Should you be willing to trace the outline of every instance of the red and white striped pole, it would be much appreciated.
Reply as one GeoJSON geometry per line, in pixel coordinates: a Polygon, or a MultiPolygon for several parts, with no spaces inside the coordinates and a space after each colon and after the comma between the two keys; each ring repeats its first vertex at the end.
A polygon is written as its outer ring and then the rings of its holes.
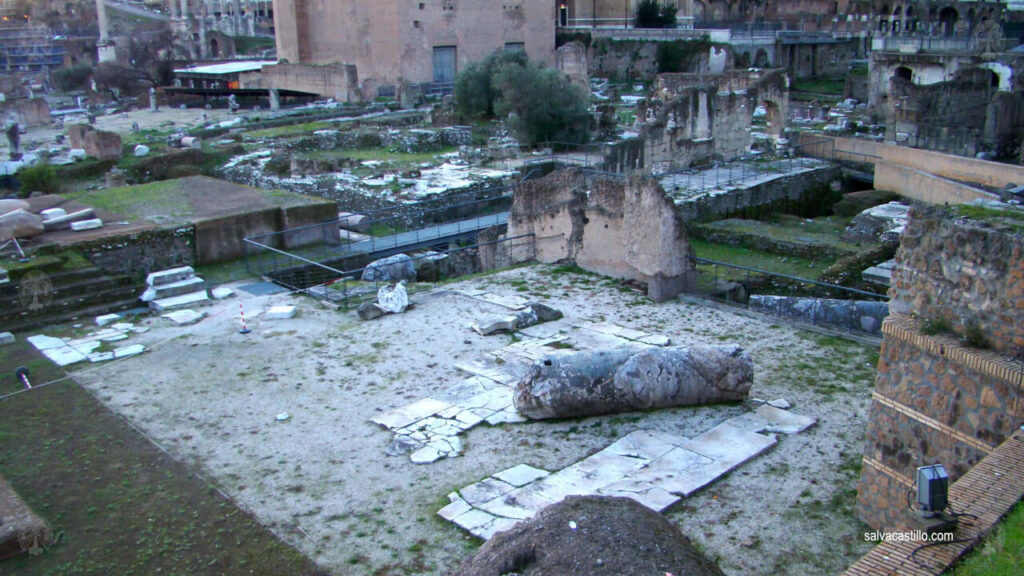
{"type": "Polygon", "coordinates": [[[247,328],[245,321],[244,314],[244,307],[241,299],[239,299],[240,312],[241,324],[242,327],[239,331],[240,334],[247,334],[251,332],[251,330],[247,328]]]}

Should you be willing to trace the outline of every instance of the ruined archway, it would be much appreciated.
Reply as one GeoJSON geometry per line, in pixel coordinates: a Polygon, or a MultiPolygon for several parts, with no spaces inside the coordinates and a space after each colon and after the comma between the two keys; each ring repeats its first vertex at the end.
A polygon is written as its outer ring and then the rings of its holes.
{"type": "Polygon", "coordinates": [[[947,36],[955,35],[957,23],[959,19],[959,14],[957,10],[951,7],[945,7],[939,11],[938,16],[942,35],[947,36]]]}
{"type": "Polygon", "coordinates": [[[757,51],[754,57],[753,63],[753,67],[758,68],[767,68],[769,64],[768,56],[766,50],[760,47],[757,51]]]}
{"type": "Polygon", "coordinates": [[[715,22],[723,22],[729,19],[730,12],[729,5],[723,0],[714,0],[711,5],[711,20],[715,22]]]}
{"type": "Polygon", "coordinates": [[[698,0],[693,3],[693,15],[695,22],[704,22],[706,19],[706,8],[704,3],[698,0]]]}
{"type": "Polygon", "coordinates": [[[764,100],[763,105],[766,112],[767,130],[768,134],[777,139],[781,137],[783,132],[784,124],[780,107],[776,102],[769,100],[764,100]]]}
{"type": "Polygon", "coordinates": [[[913,70],[906,66],[898,66],[894,71],[892,78],[898,78],[904,80],[908,82],[912,82],[913,76],[913,70]]]}

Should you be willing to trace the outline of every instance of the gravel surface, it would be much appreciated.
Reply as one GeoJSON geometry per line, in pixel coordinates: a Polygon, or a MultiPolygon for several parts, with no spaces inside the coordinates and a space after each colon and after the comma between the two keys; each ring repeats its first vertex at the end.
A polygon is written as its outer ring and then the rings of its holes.
{"type": "Polygon", "coordinates": [[[818,418],[819,425],[796,436],[780,436],[776,447],[672,508],[665,515],[728,574],[836,574],[868,550],[851,511],[878,348],[805,331],[767,319],[680,301],[656,304],[611,280],[548,266],[530,266],[467,279],[412,296],[416,306],[402,314],[361,323],[354,312],[333,311],[306,297],[283,294],[258,298],[239,292],[252,333],[238,334],[238,299],[215,303],[200,323],[181,328],[158,316],[142,322],[152,329],[129,340],[150,347],[142,356],[79,370],[76,379],[175,457],[188,463],[279,535],[334,574],[440,574],[455,569],[480,543],[435,515],[449,492],[519,463],[555,471],[593,453],[635,429],[654,429],[691,437],[756,406],[753,402],[476,428],[463,435],[464,455],[424,466],[384,454],[392,434],[368,421],[375,415],[439,393],[467,378],[453,367],[456,361],[479,358],[513,341],[510,335],[483,337],[469,330],[473,320],[506,312],[500,307],[461,295],[459,290],[486,289],[498,295],[539,299],[559,309],[574,323],[609,322],[670,337],[673,344],[733,342],[749,350],[756,368],[751,398],[787,398],[794,412],[818,418]],[[276,304],[296,304],[299,313],[291,320],[264,320],[256,313],[276,304]]]}

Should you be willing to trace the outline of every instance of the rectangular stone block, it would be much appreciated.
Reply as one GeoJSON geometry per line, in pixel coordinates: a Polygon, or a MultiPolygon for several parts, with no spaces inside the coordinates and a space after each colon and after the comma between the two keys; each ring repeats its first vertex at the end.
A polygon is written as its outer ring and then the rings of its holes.
{"type": "Polygon", "coordinates": [[[76,231],[83,231],[101,228],[103,225],[102,219],[94,218],[90,219],[73,222],[70,225],[71,230],[76,231]]]}
{"type": "Polygon", "coordinates": [[[283,305],[281,306],[273,306],[267,311],[264,317],[267,320],[277,320],[290,319],[294,317],[296,312],[296,306],[289,306],[283,305]]]}
{"type": "Polygon", "coordinates": [[[189,266],[184,266],[151,273],[147,275],[146,284],[149,286],[157,286],[185,280],[194,276],[194,269],[189,266]]]}
{"type": "Polygon", "coordinates": [[[195,292],[151,301],[149,305],[152,310],[159,312],[209,303],[209,299],[205,290],[195,292]]]}

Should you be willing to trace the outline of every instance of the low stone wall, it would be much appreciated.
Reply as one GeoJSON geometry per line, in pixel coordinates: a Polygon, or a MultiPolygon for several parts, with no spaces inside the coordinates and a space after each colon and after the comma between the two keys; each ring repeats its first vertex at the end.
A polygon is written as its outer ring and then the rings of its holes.
{"type": "Polygon", "coordinates": [[[813,324],[830,326],[842,330],[849,330],[874,335],[880,335],[882,323],[888,314],[887,302],[849,300],[763,295],[752,295],[747,303],[751,308],[813,324]]]}
{"type": "Polygon", "coordinates": [[[801,209],[800,204],[818,202],[821,198],[832,194],[831,188],[833,183],[842,181],[841,168],[836,165],[803,173],[783,176],[746,188],[738,189],[712,195],[704,195],[690,201],[678,203],[678,209],[683,220],[687,222],[715,217],[732,217],[745,215],[752,211],[756,213],[760,207],[772,211],[781,210],[791,213],[800,213],[801,209]]]}
{"type": "Polygon", "coordinates": [[[258,72],[240,74],[240,88],[269,88],[286,89],[314,93],[326,98],[333,98],[338,101],[355,103],[363,101],[359,87],[356,66],[348,64],[314,65],[288,63],[280,63],[275,65],[265,66],[258,72]]]}
{"type": "Polygon", "coordinates": [[[1010,183],[1024,184],[1024,166],[989,161],[854,138],[831,137],[801,133],[800,144],[805,145],[808,152],[831,157],[834,151],[835,159],[874,163],[879,160],[891,164],[918,170],[953,180],[999,189],[1010,183]]]}
{"type": "Polygon", "coordinates": [[[196,264],[195,253],[195,232],[192,226],[179,228],[157,229],[138,232],[116,237],[100,239],[74,245],[74,249],[78,251],[95,266],[110,274],[123,274],[141,278],[151,272],[181,266],[190,266],[196,264]]]}
{"type": "Polygon", "coordinates": [[[876,190],[894,192],[903,196],[931,204],[958,204],[977,199],[999,199],[996,195],[977,188],[915,169],[884,162],[876,162],[874,173],[874,186],[876,190]]]}
{"type": "Polygon", "coordinates": [[[289,249],[320,243],[335,245],[341,243],[337,228],[337,208],[333,201],[287,207],[277,207],[251,211],[246,213],[202,220],[195,222],[195,259],[198,264],[207,264],[238,259],[258,249],[245,243],[244,239],[251,236],[271,235],[260,239],[261,243],[274,247],[289,249]]]}

